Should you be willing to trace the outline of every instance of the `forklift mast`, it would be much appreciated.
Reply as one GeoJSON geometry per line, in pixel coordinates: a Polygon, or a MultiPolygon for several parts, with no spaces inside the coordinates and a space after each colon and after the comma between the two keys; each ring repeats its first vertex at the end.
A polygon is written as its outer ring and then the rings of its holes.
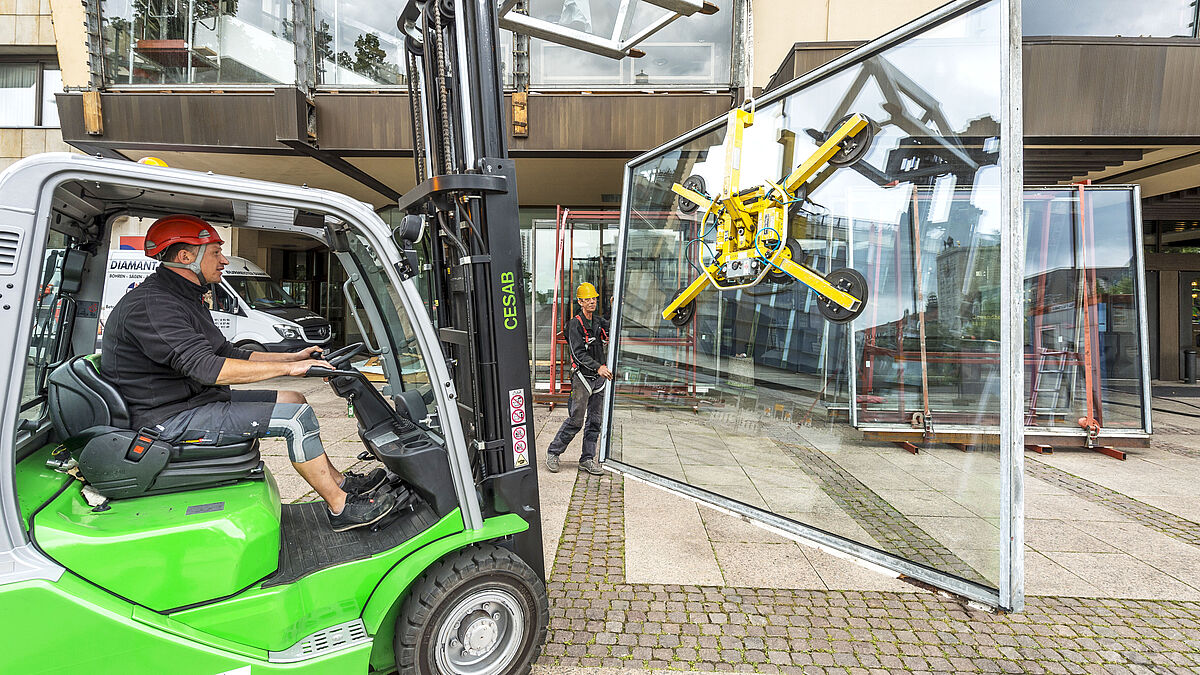
{"type": "Polygon", "coordinates": [[[430,311],[451,371],[484,514],[516,513],[528,522],[530,528],[513,539],[514,551],[545,579],[532,422],[527,321],[514,162],[508,157],[499,70],[496,6],[491,0],[408,0],[398,23],[405,36],[417,186],[398,201],[407,231],[424,229],[424,259],[418,271],[430,311]]]}

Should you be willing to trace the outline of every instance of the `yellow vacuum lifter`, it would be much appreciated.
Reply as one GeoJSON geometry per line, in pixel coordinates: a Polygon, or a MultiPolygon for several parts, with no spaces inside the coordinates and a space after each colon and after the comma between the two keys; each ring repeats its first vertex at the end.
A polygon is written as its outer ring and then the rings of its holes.
{"type": "Polygon", "coordinates": [[[703,179],[694,176],[671,188],[679,197],[679,209],[686,213],[704,209],[698,223],[702,229],[715,217],[716,252],[711,261],[702,264],[702,274],[678,292],[661,314],[680,328],[690,322],[695,312],[694,298],[711,285],[718,290],[730,290],[757,285],[765,279],[775,282],[790,282],[793,278],[813,289],[818,294],[818,308],[826,319],[839,323],[853,320],[865,308],[868,292],[865,278],[853,268],[838,269],[823,275],[794,260],[795,252],[787,244],[787,206],[802,200],[795,196],[815,174],[827,165],[837,167],[852,164],[862,158],[869,148],[874,132],[872,122],[861,114],[849,115],[837,124],[813,154],[778,184],[770,181],[765,185],[738,191],[744,130],[753,124],[754,109],[736,108],[730,112],[728,120],[724,184],[716,199],[703,194],[703,179]]]}

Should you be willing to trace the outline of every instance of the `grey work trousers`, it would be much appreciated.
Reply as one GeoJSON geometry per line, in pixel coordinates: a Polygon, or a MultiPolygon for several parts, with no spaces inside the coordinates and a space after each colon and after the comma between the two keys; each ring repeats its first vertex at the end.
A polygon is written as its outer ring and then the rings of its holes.
{"type": "Polygon", "coordinates": [[[604,385],[607,381],[600,377],[592,386],[593,392],[581,383],[582,375],[577,373],[572,379],[572,389],[568,404],[568,415],[546,451],[552,455],[561,455],[580,430],[584,430],[583,444],[580,461],[594,458],[596,453],[596,445],[600,430],[603,412],[604,385]]]}

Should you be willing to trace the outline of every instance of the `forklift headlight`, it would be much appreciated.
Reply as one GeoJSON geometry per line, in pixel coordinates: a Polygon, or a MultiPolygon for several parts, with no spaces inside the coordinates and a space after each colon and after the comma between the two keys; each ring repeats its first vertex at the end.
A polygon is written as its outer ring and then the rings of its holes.
{"type": "Polygon", "coordinates": [[[300,329],[297,327],[284,324],[275,324],[273,327],[283,339],[299,339],[302,337],[300,329]]]}

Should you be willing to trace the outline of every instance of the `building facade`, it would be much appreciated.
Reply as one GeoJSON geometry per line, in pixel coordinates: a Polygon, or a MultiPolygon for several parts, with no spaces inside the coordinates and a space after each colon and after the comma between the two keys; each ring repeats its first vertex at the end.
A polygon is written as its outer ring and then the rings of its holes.
{"type": "MultiPolygon", "coordinates": [[[[83,152],[133,159],[152,154],[175,166],[336,189],[384,209],[414,183],[403,44],[394,22],[400,6],[339,0],[263,0],[257,3],[172,0],[148,3],[57,0],[0,4],[0,34],[14,102],[0,138],[0,153],[9,158],[62,147],[46,97],[62,83],[56,109],[66,143],[83,152]]],[[[527,95],[526,125],[510,127],[509,149],[517,164],[518,190],[535,268],[552,239],[537,233],[553,227],[558,207],[614,210],[620,198],[622,165],[630,158],[722,114],[749,95],[778,86],[942,4],[939,0],[718,0],[719,13],[678,20],[643,46],[647,56],[616,62],[536,40],[503,35],[503,78],[509,91],[527,95]]],[[[1122,0],[1093,0],[1084,13],[1070,0],[1024,0],[1025,179],[1031,187],[1084,181],[1141,185],[1154,376],[1170,381],[1182,375],[1182,350],[1200,341],[1200,135],[1196,4],[1188,0],[1145,0],[1133,17],[1122,0]]],[[[235,239],[233,251],[254,260],[310,298],[315,310],[338,312],[327,256],[292,240],[235,239]]],[[[607,3],[527,0],[527,13],[598,35],[613,31],[617,18],[607,3]]],[[[629,19],[635,25],[655,18],[644,8],[629,19]]],[[[605,236],[595,241],[601,264],[605,236]]]]}

